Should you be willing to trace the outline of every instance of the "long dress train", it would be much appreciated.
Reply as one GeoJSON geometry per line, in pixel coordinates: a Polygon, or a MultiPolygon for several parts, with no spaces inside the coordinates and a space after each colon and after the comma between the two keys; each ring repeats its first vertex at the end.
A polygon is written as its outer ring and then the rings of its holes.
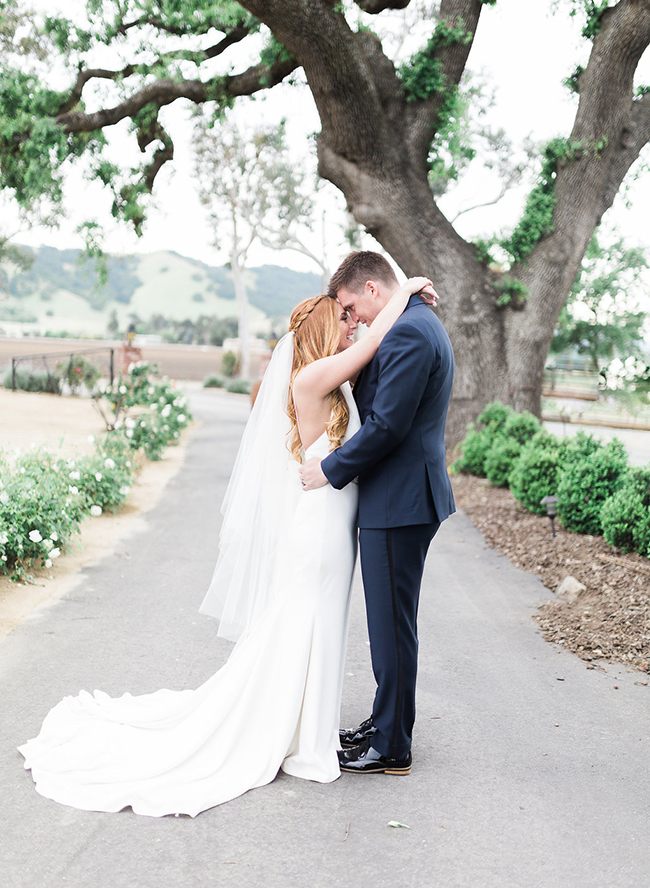
{"type": "MultiPolygon", "coordinates": [[[[305,493],[300,490],[297,462],[290,473],[290,484],[295,485],[295,505],[273,586],[275,594],[251,632],[238,642],[225,665],[196,690],[163,690],[135,697],[127,694],[115,699],[100,691],[65,698],[46,716],[39,735],[19,748],[40,794],[63,804],[85,810],[114,812],[130,805],[135,813],[156,816],[179,813],[194,815],[273,780],[280,768],[293,776],[328,783],[340,775],[337,756],[339,715],[352,573],[356,556],[356,484],[337,491],[329,486],[305,493]]],[[[351,413],[346,439],[359,429],[359,419],[348,385],[344,389],[351,413]]],[[[306,451],[306,457],[325,457],[330,447],[325,433],[306,451]]]]}

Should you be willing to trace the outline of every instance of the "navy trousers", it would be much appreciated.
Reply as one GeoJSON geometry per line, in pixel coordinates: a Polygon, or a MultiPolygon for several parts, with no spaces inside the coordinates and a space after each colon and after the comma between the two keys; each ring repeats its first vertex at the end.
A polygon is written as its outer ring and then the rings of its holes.
{"type": "Polygon", "coordinates": [[[415,717],[415,694],[418,646],[417,631],[417,615],[421,582],[428,547],[440,525],[436,520],[432,523],[383,529],[361,528],[359,532],[360,557],[366,605],[372,665],[377,687],[372,716],[377,730],[371,741],[372,746],[382,755],[400,759],[405,758],[411,747],[412,729],[415,717]]]}

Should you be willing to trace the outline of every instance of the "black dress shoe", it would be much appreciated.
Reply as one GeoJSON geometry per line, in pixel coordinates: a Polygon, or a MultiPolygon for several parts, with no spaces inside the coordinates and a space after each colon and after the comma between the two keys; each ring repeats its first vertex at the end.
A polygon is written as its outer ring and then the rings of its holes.
{"type": "Polygon", "coordinates": [[[356,773],[383,773],[389,775],[406,775],[410,773],[412,761],[412,757],[410,751],[404,759],[397,759],[383,756],[370,746],[370,740],[366,740],[351,749],[339,750],[338,755],[341,771],[356,773]]]}
{"type": "Polygon", "coordinates": [[[373,723],[371,716],[359,725],[357,728],[345,730],[346,729],[339,730],[339,739],[340,743],[343,748],[353,747],[359,744],[364,740],[372,736],[376,732],[376,728],[373,723]]]}

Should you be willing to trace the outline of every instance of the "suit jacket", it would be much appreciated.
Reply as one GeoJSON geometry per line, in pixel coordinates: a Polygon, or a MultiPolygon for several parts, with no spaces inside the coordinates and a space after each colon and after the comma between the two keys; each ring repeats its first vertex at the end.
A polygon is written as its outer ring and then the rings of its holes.
{"type": "Polygon", "coordinates": [[[364,528],[386,528],[442,521],[455,511],[452,491],[446,468],[444,430],[453,379],[454,357],[449,337],[437,316],[418,296],[412,296],[404,312],[383,340],[375,357],[362,372],[353,390],[363,426],[351,439],[323,460],[322,468],[332,486],[339,489],[358,477],[359,489],[358,526],[364,528]]]}

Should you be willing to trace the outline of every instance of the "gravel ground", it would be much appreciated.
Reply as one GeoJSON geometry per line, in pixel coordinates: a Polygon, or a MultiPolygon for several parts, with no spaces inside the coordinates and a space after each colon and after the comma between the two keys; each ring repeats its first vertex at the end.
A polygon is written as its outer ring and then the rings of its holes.
{"type": "Polygon", "coordinates": [[[509,558],[515,566],[538,576],[553,595],[564,578],[571,575],[587,588],[574,603],[569,604],[553,598],[539,609],[537,619],[545,638],[570,650],[586,661],[605,661],[625,664],[645,672],[650,671],[650,560],[637,554],[626,554],[608,545],[603,538],[570,533],[556,523],[557,535],[553,539],[549,518],[535,516],[522,507],[508,490],[495,488],[485,479],[463,475],[452,478],[457,505],[467,514],[492,547],[509,558]]]}

